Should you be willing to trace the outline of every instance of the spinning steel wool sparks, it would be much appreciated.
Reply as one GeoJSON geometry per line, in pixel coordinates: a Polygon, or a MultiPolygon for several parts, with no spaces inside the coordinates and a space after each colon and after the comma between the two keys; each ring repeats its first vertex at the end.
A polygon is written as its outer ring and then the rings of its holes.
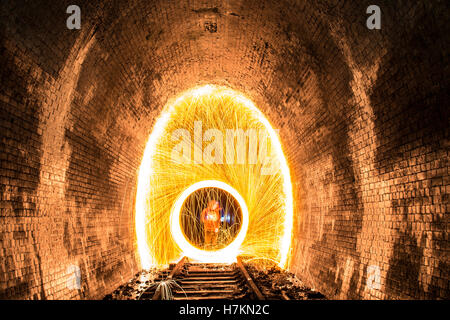
{"type": "Polygon", "coordinates": [[[239,252],[239,248],[244,240],[248,229],[249,221],[249,213],[245,201],[237,191],[221,181],[208,180],[210,181],[202,181],[191,186],[183,192],[174,205],[171,216],[171,230],[173,238],[177,244],[188,256],[204,262],[233,262],[239,252]],[[197,197],[197,202],[208,202],[211,196],[219,200],[218,192],[213,189],[217,189],[222,190],[226,192],[225,196],[219,197],[225,200],[224,206],[227,210],[236,205],[229,202],[234,202],[232,198],[236,199],[238,205],[242,211],[242,223],[240,223],[240,229],[235,237],[231,234],[231,230],[221,225],[220,230],[219,246],[206,250],[198,248],[186,238],[186,234],[190,234],[190,237],[198,238],[201,231],[195,222],[180,224],[181,220],[180,214],[182,210],[184,216],[193,214],[186,211],[188,197],[192,198],[198,190],[212,189],[214,190],[208,192],[204,192],[197,197]],[[211,249],[216,249],[222,244],[226,244],[225,248],[212,251],[211,249]],[[195,232],[199,233],[192,235],[195,232]]]}
{"type": "MultiPolygon", "coordinates": [[[[289,171],[277,134],[268,121],[249,99],[232,90],[208,85],[188,91],[172,103],[168,104],[155,125],[146,147],[140,170],[136,203],[136,232],[142,267],[146,269],[155,265],[163,265],[173,261],[184,255],[205,262],[233,262],[239,254],[277,261],[280,266],[285,266],[290,246],[293,214],[292,189],[289,171]],[[237,201],[242,212],[242,224],[235,238],[226,240],[228,246],[215,250],[208,250],[192,244],[186,237],[186,232],[181,230],[180,215],[184,201],[193,193],[202,188],[216,188],[226,191],[237,201]]],[[[200,231],[194,224],[187,229],[200,231]]]]}
{"type": "MultiPolygon", "coordinates": [[[[188,242],[195,246],[204,249],[221,249],[229,245],[236,237],[240,231],[243,223],[242,209],[237,200],[230,193],[216,187],[199,189],[189,195],[183,203],[179,211],[179,217],[174,220],[180,222],[180,227],[188,242]],[[208,242],[208,233],[215,234],[208,242]],[[216,205],[216,211],[210,209],[216,205]]],[[[217,185],[218,182],[212,180],[212,184],[217,185]]],[[[174,210],[173,214],[178,216],[177,212],[174,210]]],[[[248,211],[247,213],[247,222],[248,220],[248,211]]]]}

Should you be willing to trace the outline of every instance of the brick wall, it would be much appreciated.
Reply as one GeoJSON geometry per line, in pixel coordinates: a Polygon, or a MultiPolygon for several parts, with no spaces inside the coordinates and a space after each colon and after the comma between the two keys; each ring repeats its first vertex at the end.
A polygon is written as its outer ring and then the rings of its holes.
{"type": "Polygon", "coordinates": [[[449,298],[448,235],[448,92],[448,59],[445,45],[447,7],[440,1],[377,1],[382,10],[382,30],[368,30],[365,26],[367,1],[272,1],[116,1],[77,1],[82,11],[82,30],[65,29],[67,1],[3,1],[0,8],[0,129],[1,192],[0,207],[0,299],[80,299],[101,297],[139,271],[133,217],[138,168],[153,122],[168,99],[193,86],[205,83],[223,84],[246,93],[280,131],[294,186],[296,223],[290,267],[298,276],[330,297],[346,299],[449,298]],[[79,267],[83,281],[81,289],[74,290],[67,286],[73,266],[79,267]],[[379,270],[380,284],[371,285],[371,270],[379,270]]]}

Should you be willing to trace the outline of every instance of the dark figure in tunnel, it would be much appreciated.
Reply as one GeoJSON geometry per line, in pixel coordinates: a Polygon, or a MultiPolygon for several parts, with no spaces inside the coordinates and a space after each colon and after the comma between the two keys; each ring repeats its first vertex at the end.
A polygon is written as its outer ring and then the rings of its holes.
{"type": "Polygon", "coordinates": [[[204,229],[204,243],[206,248],[213,248],[216,244],[218,236],[220,224],[220,212],[221,208],[218,201],[212,199],[208,204],[207,208],[204,209],[201,214],[201,221],[203,225],[204,229]]]}

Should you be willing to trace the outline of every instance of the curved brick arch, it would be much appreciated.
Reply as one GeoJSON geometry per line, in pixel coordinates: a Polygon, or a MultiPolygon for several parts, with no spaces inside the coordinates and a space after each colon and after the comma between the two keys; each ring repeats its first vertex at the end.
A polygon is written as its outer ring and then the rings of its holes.
{"type": "Polygon", "coordinates": [[[369,31],[365,26],[367,2],[363,1],[276,1],[185,2],[153,1],[80,1],[83,29],[72,31],[65,28],[67,2],[34,1],[25,5],[19,1],[2,2],[0,25],[1,85],[0,92],[1,126],[1,161],[0,244],[2,259],[0,271],[0,298],[100,298],[138,271],[133,214],[138,169],[154,120],[168,100],[196,85],[209,83],[227,86],[247,94],[278,129],[291,170],[294,191],[296,220],[290,267],[300,278],[332,298],[448,298],[448,159],[448,120],[445,68],[445,5],[423,1],[402,5],[379,0],[383,15],[381,31],[369,31]],[[69,289],[66,284],[72,266],[78,266],[83,280],[80,290],[69,289]],[[380,288],[367,287],[368,270],[380,269],[380,288]]]}

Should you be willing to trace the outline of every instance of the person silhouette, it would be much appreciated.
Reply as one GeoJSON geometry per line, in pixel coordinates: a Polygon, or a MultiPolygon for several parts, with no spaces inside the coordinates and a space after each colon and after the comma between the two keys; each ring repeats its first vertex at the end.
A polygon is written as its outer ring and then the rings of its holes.
{"type": "Polygon", "coordinates": [[[201,214],[201,221],[203,225],[204,229],[204,245],[208,248],[212,248],[216,245],[217,241],[220,224],[220,212],[221,208],[218,201],[214,200],[210,200],[208,204],[207,208],[204,209],[201,214]]]}

